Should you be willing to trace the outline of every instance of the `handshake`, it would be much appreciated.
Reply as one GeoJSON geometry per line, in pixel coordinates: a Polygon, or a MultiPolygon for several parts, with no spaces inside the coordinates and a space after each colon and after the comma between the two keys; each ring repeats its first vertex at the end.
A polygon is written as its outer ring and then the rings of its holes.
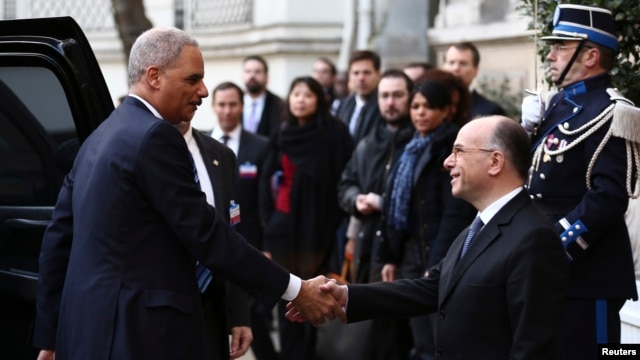
{"type": "Polygon", "coordinates": [[[343,323],[347,322],[345,310],[348,297],[348,293],[346,285],[339,285],[335,280],[322,276],[318,276],[309,280],[303,280],[301,288],[297,297],[287,305],[287,309],[286,318],[293,322],[300,322],[309,321],[313,326],[317,327],[329,320],[333,320],[337,318],[343,323]]]}

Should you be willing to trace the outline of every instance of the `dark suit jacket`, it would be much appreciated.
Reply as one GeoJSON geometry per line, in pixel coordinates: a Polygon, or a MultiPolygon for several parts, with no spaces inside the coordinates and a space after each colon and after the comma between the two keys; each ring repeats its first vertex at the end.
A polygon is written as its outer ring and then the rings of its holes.
{"type": "Polygon", "coordinates": [[[139,101],[132,97],[128,97],[85,141],[76,158],[73,168],[64,181],[53,215],[42,242],[34,346],[54,350],[60,359],[203,359],[205,355],[201,298],[195,279],[195,259],[212,268],[214,274],[221,274],[245,287],[257,290],[270,304],[275,304],[285,290],[289,281],[289,273],[266,258],[232,229],[225,218],[206,203],[205,196],[194,181],[194,171],[186,144],[179,131],[168,122],[157,118],[139,101]]]}
{"type": "Polygon", "coordinates": [[[269,91],[267,91],[266,95],[264,108],[256,132],[261,135],[268,137],[272,139],[276,137],[280,129],[285,113],[285,106],[283,100],[269,91]]]}
{"type": "Polygon", "coordinates": [[[409,317],[438,310],[436,322],[436,349],[442,359],[541,359],[559,359],[558,334],[568,276],[568,261],[552,225],[532,202],[526,192],[522,191],[504,206],[479,233],[463,258],[458,262],[460,252],[468,230],[463,231],[456,239],[440,264],[432,268],[428,278],[364,285],[349,285],[349,299],[347,313],[350,322],[376,317],[394,316],[409,317]]]}
{"type": "MultiPolygon", "coordinates": [[[[205,340],[209,354],[209,359],[227,360],[229,356],[229,340],[228,335],[231,328],[237,326],[251,326],[249,298],[247,292],[224,280],[223,276],[217,275],[213,277],[212,283],[203,295],[205,324],[205,340]]],[[[229,148],[208,136],[202,134],[194,129],[192,133],[206,167],[213,190],[215,202],[215,207],[219,213],[224,215],[225,220],[229,222],[230,217],[228,209],[231,201],[235,200],[233,187],[236,180],[235,163],[235,156],[229,148]]]]}
{"type": "Polygon", "coordinates": [[[498,104],[489,100],[474,89],[471,93],[471,105],[470,120],[481,116],[496,115],[506,115],[504,109],[498,104]]]}
{"type": "MultiPolygon", "coordinates": [[[[377,91],[374,91],[367,99],[365,104],[361,110],[355,133],[352,136],[354,144],[358,144],[359,141],[367,135],[375,128],[381,117],[377,97],[377,91]]],[[[355,93],[352,93],[341,102],[337,111],[337,117],[349,128],[350,121],[356,106],[355,93]]]]}
{"type": "Polygon", "coordinates": [[[238,171],[239,174],[236,187],[237,201],[240,205],[241,209],[241,222],[236,226],[236,230],[246,238],[252,245],[261,250],[263,249],[262,242],[262,225],[260,221],[259,206],[259,181],[263,163],[269,149],[269,142],[268,138],[242,130],[240,137],[237,159],[238,171]],[[255,166],[256,173],[250,171],[255,166]]]}

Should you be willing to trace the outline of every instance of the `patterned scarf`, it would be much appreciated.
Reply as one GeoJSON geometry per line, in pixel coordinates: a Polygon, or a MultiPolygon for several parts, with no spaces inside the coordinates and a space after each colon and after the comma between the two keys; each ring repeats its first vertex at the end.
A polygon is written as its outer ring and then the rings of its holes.
{"type": "Polygon", "coordinates": [[[422,138],[417,131],[411,141],[407,144],[398,164],[398,169],[395,176],[390,198],[390,202],[388,220],[388,225],[400,231],[408,230],[408,219],[410,202],[413,185],[414,172],[418,160],[429,143],[431,142],[433,133],[429,134],[422,138]]]}

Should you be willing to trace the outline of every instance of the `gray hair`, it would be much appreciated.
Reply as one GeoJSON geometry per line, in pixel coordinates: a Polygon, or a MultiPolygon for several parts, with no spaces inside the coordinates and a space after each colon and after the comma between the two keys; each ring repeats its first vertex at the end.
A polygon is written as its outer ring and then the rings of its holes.
{"type": "Polygon", "coordinates": [[[183,47],[188,46],[198,46],[198,42],[189,34],[181,30],[174,28],[153,28],[146,31],[139,36],[134,43],[131,50],[128,67],[128,81],[130,86],[139,81],[148,68],[155,65],[162,69],[170,68],[180,57],[183,47]]]}

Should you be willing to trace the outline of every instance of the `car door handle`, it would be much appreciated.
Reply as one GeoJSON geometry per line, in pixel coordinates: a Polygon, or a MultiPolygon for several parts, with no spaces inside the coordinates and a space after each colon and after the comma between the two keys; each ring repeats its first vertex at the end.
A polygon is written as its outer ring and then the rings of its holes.
{"type": "Polygon", "coordinates": [[[37,228],[49,226],[50,220],[42,220],[22,219],[5,219],[5,226],[13,228],[37,228]]]}

